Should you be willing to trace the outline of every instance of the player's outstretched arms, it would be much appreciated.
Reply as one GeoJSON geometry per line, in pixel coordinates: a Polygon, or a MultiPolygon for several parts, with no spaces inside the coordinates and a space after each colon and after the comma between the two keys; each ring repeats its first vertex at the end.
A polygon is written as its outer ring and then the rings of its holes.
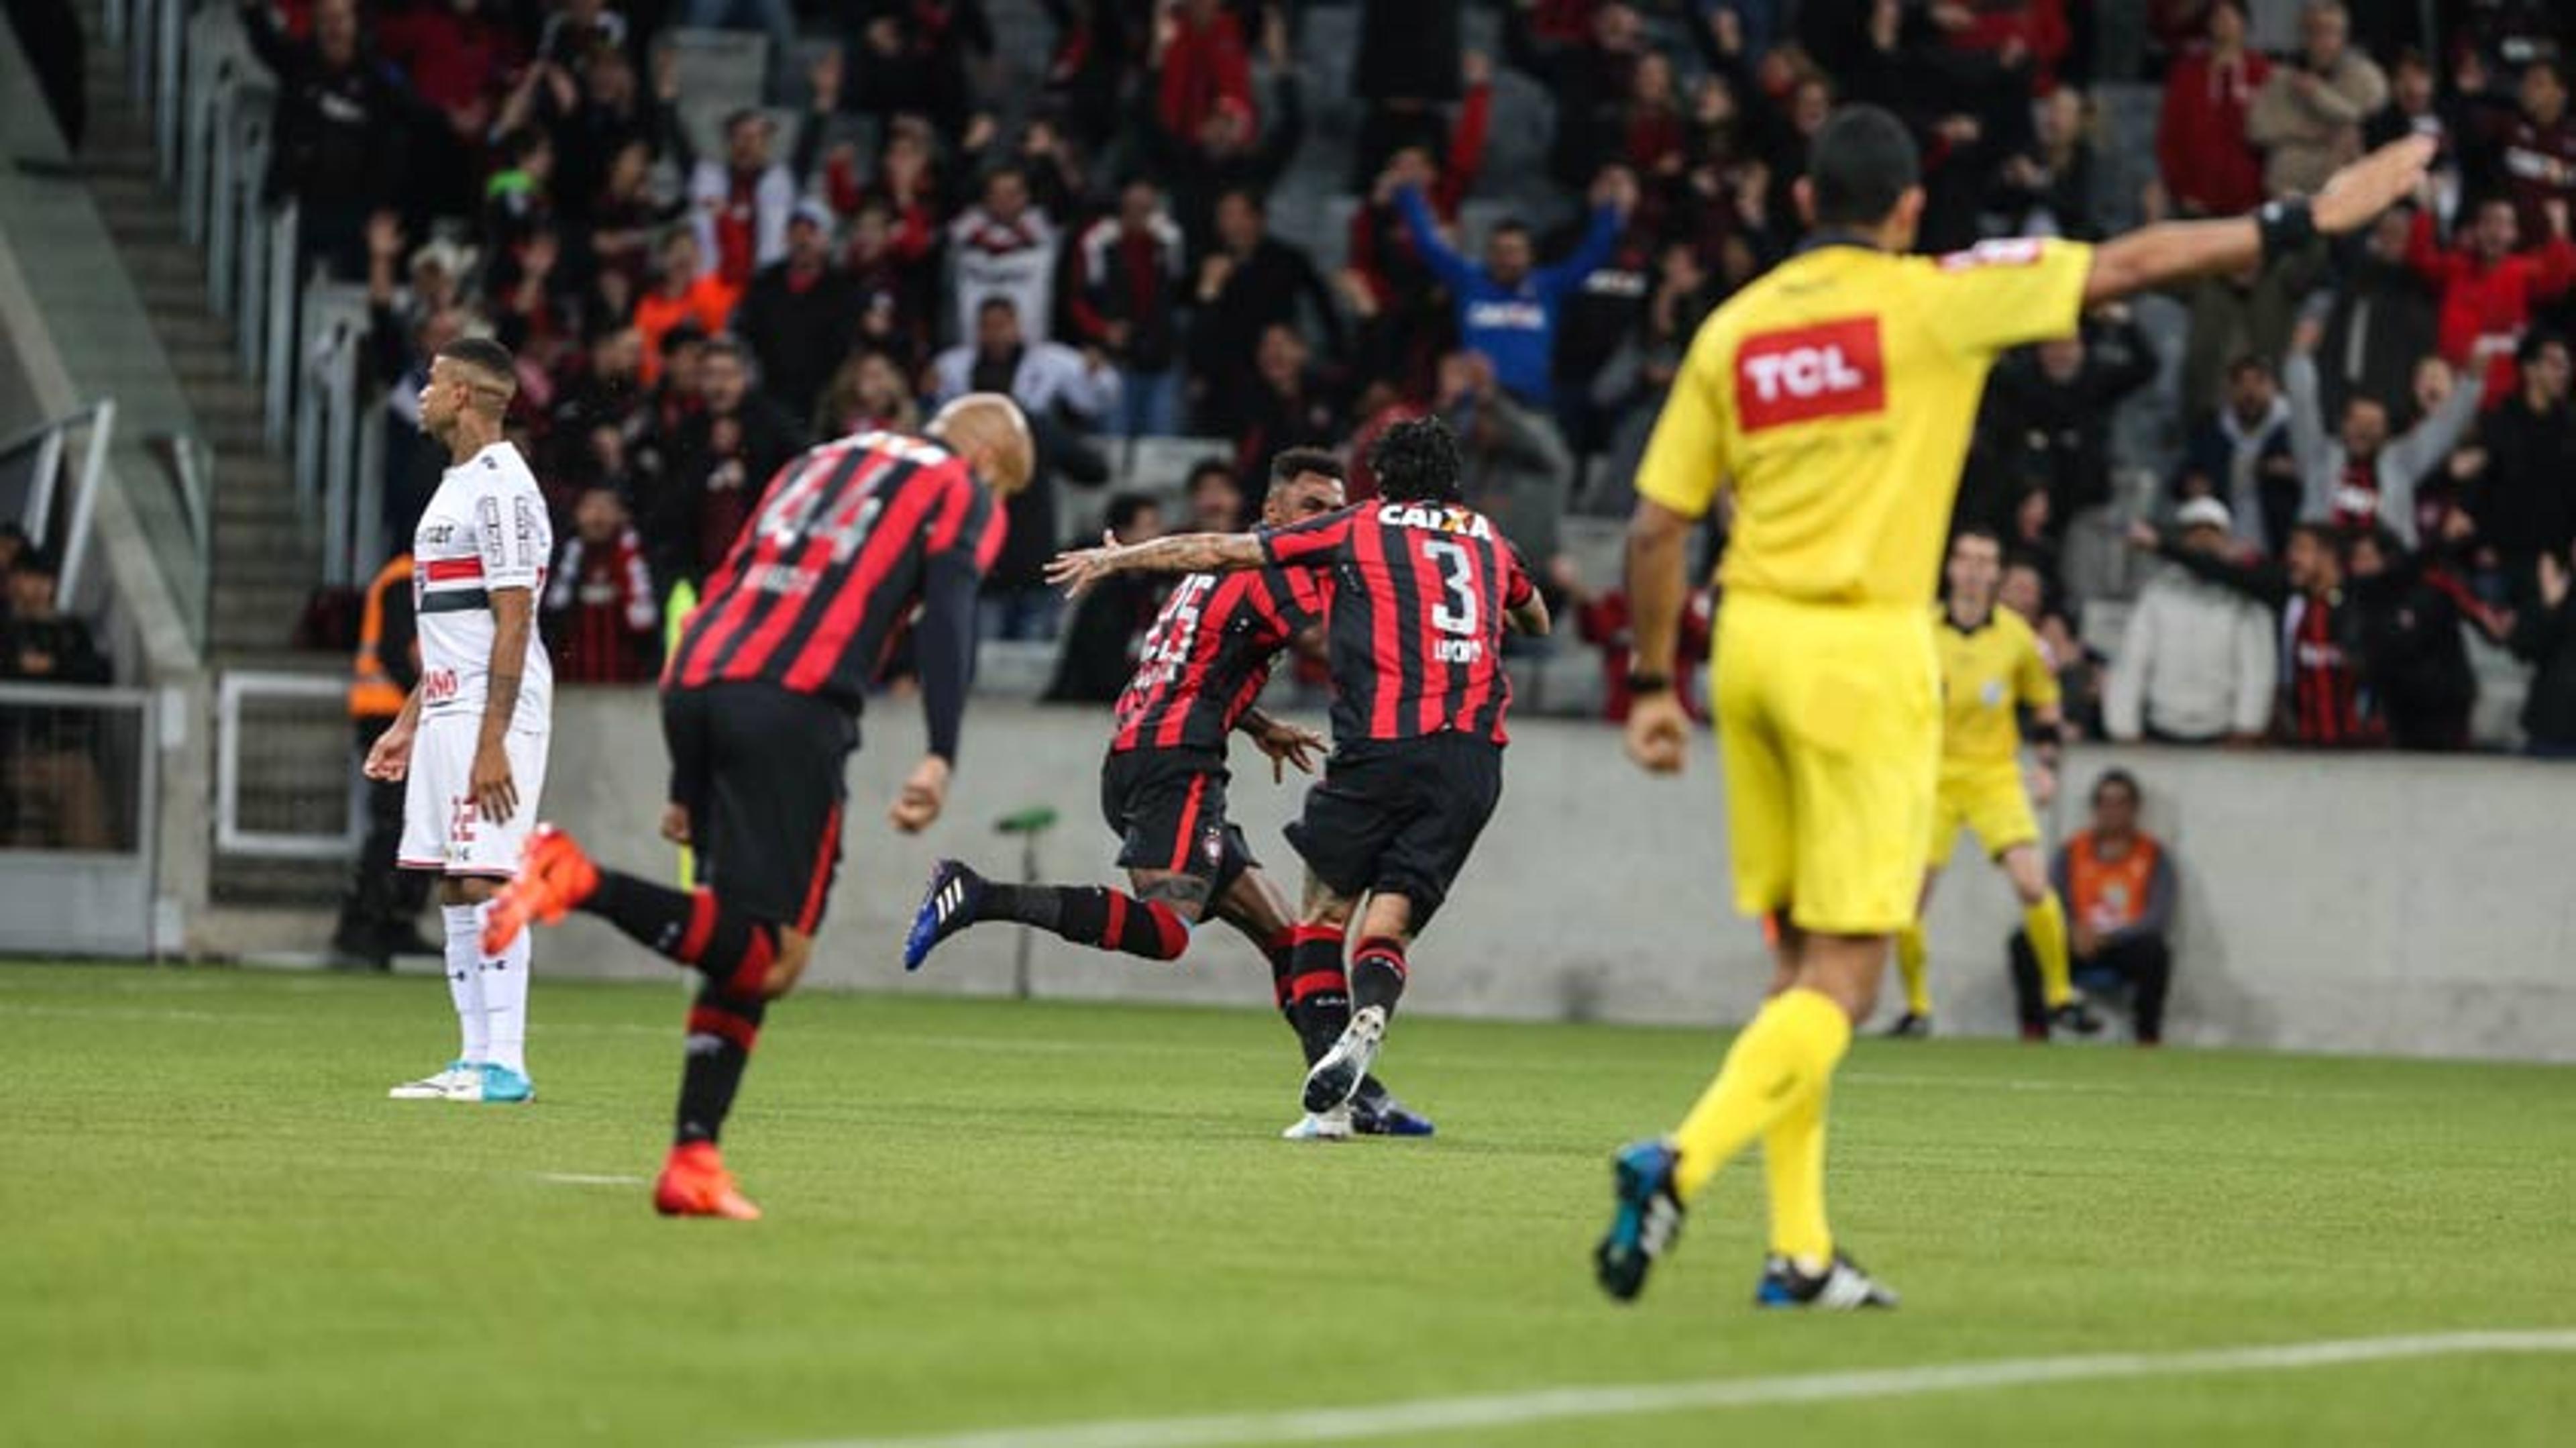
{"type": "Polygon", "coordinates": [[[1243,570],[1265,566],[1261,541],[1253,534],[1196,533],[1169,536],[1131,545],[1112,545],[1064,552],[1046,564],[1045,577],[1050,584],[1064,588],[1069,596],[1077,596],[1102,579],[1118,573],[1184,573],[1243,570]]]}
{"type": "Polygon", "coordinates": [[[2437,147],[2429,137],[2411,136],[2389,143],[2338,170],[2314,198],[2284,198],[2249,216],[2218,220],[2162,223],[2141,228],[2096,247],[2083,293],[2088,307],[2183,278],[2229,272],[2302,249],[2314,235],[2342,235],[2359,229],[2416,190],[2437,147]]]}

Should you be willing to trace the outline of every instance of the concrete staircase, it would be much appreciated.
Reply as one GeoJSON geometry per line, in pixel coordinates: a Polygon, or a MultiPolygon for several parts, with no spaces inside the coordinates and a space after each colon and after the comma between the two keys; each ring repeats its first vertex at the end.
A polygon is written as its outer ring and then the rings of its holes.
{"type": "Polygon", "coordinates": [[[318,550],[306,522],[298,517],[288,460],[263,438],[260,387],[238,367],[231,326],[212,315],[206,291],[203,254],[183,236],[176,198],[161,187],[146,117],[128,91],[123,53],[94,44],[88,55],[92,126],[80,163],[94,202],[151,317],[213,459],[211,593],[208,648],[212,663],[228,664],[241,655],[286,650],[305,599],[319,577],[318,550]]]}
{"type": "MultiPolygon", "coordinates": [[[[210,593],[206,660],[210,670],[265,669],[338,675],[347,665],[336,653],[293,650],[293,629],[320,574],[315,522],[299,515],[288,457],[263,434],[261,387],[238,365],[233,328],[210,311],[203,254],[183,234],[176,195],[161,184],[148,117],[130,91],[125,54],[94,42],[87,55],[91,127],[79,163],[92,200],[149,315],[212,459],[210,593]]],[[[345,795],[349,727],[336,708],[269,711],[244,735],[242,797],[246,821],[275,821],[278,827],[332,828],[329,813],[345,795]]],[[[226,904],[312,904],[333,898],[347,873],[340,863],[248,859],[217,855],[211,885],[214,898],[226,904]]],[[[101,34],[95,4],[83,6],[91,35],[101,34]]]]}

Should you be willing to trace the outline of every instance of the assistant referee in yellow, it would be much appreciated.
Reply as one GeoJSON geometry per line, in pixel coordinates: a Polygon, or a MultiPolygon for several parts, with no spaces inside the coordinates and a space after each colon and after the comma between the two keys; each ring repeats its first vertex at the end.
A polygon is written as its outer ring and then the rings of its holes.
{"type": "MultiPolygon", "coordinates": [[[[2420,137],[2397,141],[2339,171],[2315,198],[2274,201],[2253,217],[2154,225],[2094,247],[2054,240],[2000,240],[1945,258],[1909,256],[1924,203],[1916,144],[1895,116],[1871,106],[1838,109],[1816,136],[1795,199],[1812,232],[1801,252],[1743,290],[1701,325],[1641,464],[1627,558],[1636,660],[1670,659],[1684,593],[1687,537],[1724,490],[1735,498],[1712,670],[1737,907],[1776,926],[1774,994],[1734,1040],[1721,1071],[1672,1135],[1626,1146],[1614,1158],[1615,1215],[1595,1254],[1598,1280],[1614,1299],[1635,1298],[1693,1201],[1727,1160],[1761,1140],[1771,1209],[1770,1251],[1755,1300],[1771,1307],[1893,1306],[1896,1295],[1837,1250],[1824,1213],[1823,1173],[1831,1078],[1857,1022],[1872,1012],[1890,937],[1913,918],[1935,801],[1941,725],[1931,610],[1942,547],[1984,380],[1997,354],[2016,345],[2072,335],[2085,307],[2180,278],[2236,270],[2360,227],[2414,188],[2434,148],[2420,137]]],[[[1668,677],[1636,675],[1627,751],[1654,774],[1682,769],[1690,725],[1668,677]]]]}

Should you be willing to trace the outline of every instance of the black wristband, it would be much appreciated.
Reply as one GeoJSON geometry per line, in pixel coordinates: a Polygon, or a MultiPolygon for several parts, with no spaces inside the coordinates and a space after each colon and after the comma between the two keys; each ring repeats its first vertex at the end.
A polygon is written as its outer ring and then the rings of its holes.
{"type": "Polygon", "coordinates": [[[2029,729],[2029,738],[2034,745],[2053,749],[2062,747],[2064,740],[2063,724],[2034,722],[2029,729]]]}
{"type": "Polygon", "coordinates": [[[2254,213],[2260,239],[2262,261],[2267,265],[2305,249],[2318,235],[2309,201],[2302,197],[2288,197],[2266,203],[2254,213]]]}
{"type": "Polygon", "coordinates": [[[1632,670],[1627,674],[1627,685],[1631,695],[1642,696],[1668,692],[1674,688],[1674,680],[1669,674],[1632,670]]]}

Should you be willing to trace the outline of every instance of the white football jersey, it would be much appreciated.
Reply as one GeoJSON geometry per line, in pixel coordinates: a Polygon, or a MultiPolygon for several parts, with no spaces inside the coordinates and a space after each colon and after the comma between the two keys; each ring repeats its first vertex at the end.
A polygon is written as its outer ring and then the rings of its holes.
{"type": "MultiPolygon", "coordinates": [[[[420,686],[423,717],[483,712],[495,631],[490,589],[524,588],[541,598],[553,542],[547,505],[529,468],[513,444],[500,440],[445,472],[417,527],[413,542],[415,599],[422,672],[420,686]]],[[[533,618],[513,730],[544,731],[550,718],[551,665],[533,618]]]]}

